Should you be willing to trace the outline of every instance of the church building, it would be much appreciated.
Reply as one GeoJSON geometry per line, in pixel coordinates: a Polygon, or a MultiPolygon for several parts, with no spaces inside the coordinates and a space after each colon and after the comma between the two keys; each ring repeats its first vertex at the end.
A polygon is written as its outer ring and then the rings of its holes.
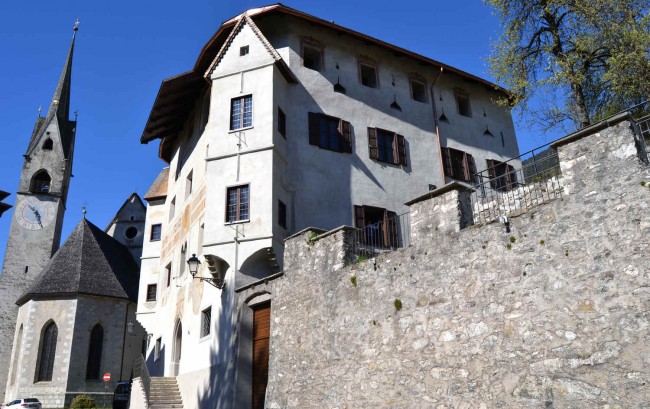
{"type": "Polygon", "coordinates": [[[344,225],[373,230],[382,247],[405,246],[406,201],[452,181],[473,185],[480,177],[477,170],[491,168],[493,178],[509,172],[505,161],[519,154],[510,110],[494,102],[509,93],[492,83],[432,59],[285,6],[280,4],[249,10],[223,23],[202,49],[191,70],[162,81],[140,142],[160,141],[159,157],[167,164],[143,199],[148,202],[137,312],[138,321],[154,336],[147,352],[148,369],[153,377],[173,377],[179,388],[185,408],[264,408],[269,339],[272,335],[273,296],[262,291],[243,297],[244,291],[282,274],[284,240],[310,226],[328,230],[344,225]]]}

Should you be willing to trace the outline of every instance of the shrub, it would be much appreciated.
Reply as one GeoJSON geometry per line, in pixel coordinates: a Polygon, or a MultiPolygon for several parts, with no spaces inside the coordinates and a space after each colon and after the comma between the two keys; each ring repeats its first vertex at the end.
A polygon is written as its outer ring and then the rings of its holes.
{"type": "Polygon", "coordinates": [[[70,407],[70,409],[82,409],[95,408],[97,407],[95,402],[93,398],[87,395],[77,395],[72,401],[70,407]]]}

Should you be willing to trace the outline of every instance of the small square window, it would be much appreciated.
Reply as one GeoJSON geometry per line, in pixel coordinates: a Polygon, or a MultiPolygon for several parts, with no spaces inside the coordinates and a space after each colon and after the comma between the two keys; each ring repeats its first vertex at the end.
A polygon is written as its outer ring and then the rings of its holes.
{"type": "Polygon", "coordinates": [[[240,47],[240,56],[244,56],[248,54],[249,54],[249,46],[247,45],[245,46],[240,47]]]}
{"type": "Polygon", "coordinates": [[[171,283],[171,279],[172,265],[170,262],[165,268],[166,278],[166,286],[169,287],[171,283]]]}
{"type": "Polygon", "coordinates": [[[146,301],[156,301],[157,289],[157,284],[149,284],[147,287],[146,301]]]}
{"type": "Polygon", "coordinates": [[[235,130],[252,126],[252,95],[231,99],[231,111],[230,130],[235,130]]]}
{"type": "Polygon", "coordinates": [[[191,170],[186,179],[185,190],[185,198],[187,199],[191,194],[193,190],[193,170],[192,172],[191,170]]]}
{"type": "Polygon", "coordinates": [[[239,186],[227,188],[227,193],[226,222],[230,223],[240,221],[244,221],[249,219],[249,186],[247,185],[239,186]]]}
{"type": "Polygon", "coordinates": [[[468,117],[472,117],[470,100],[468,94],[464,92],[460,91],[455,91],[455,95],[457,106],[458,114],[468,117]]]}
{"type": "Polygon", "coordinates": [[[187,242],[185,242],[181,247],[180,261],[179,272],[179,277],[180,277],[184,275],[187,264],[187,242]]]}
{"type": "Polygon", "coordinates": [[[278,224],[282,227],[286,229],[287,225],[286,221],[287,211],[286,205],[283,201],[278,201],[278,224]]]}
{"type": "Polygon", "coordinates": [[[150,241],[157,241],[161,240],[162,225],[160,224],[153,224],[151,227],[150,241]]]}
{"type": "Polygon", "coordinates": [[[209,307],[201,312],[201,338],[208,336],[211,332],[211,307],[209,307]]]}
{"type": "Polygon", "coordinates": [[[372,88],[378,88],[377,71],[375,67],[364,63],[360,63],[359,66],[360,73],[360,77],[362,85],[372,88]]]}
{"type": "Polygon", "coordinates": [[[415,80],[410,80],[411,89],[411,93],[412,99],[419,102],[425,103],[427,102],[426,93],[426,85],[422,82],[415,80]]]}
{"type": "Polygon", "coordinates": [[[313,45],[303,44],[303,63],[304,67],[317,71],[322,71],[323,67],[323,50],[319,46],[313,45]]]}
{"type": "Polygon", "coordinates": [[[278,125],[278,131],[282,136],[286,138],[286,116],[282,109],[278,108],[278,122],[277,127],[278,125]]]}
{"type": "Polygon", "coordinates": [[[169,221],[170,221],[174,218],[175,212],[175,206],[176,202],[175,198],[176,197],[172,198],[170,205],[169,216],[169,221]]]}
{"type": "Polygon", "coordinates": [[[162,340],[161,338],[157,338],[155,343],[154,356],[154,361],[157,361],[160,357],[160,355],[162,347],[162,340]]]}

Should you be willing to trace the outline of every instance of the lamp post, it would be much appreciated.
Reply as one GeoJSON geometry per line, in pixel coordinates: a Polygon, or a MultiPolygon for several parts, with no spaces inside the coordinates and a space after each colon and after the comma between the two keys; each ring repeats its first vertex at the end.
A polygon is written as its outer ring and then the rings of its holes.
{"type": "Polygon", "coordinates": [[[205,281],[215,287],[222,290],[225,286],[225,282],[224,278],[220,272],[216,272],[212,274],[212,277],[205,277],[197,276],[198,270],[201,263],[199,259],[196,256],[196,254],[192,254],[192,256],[187,261],[190,273],[193,279],[197,279],[201,281],[205,281]]]}

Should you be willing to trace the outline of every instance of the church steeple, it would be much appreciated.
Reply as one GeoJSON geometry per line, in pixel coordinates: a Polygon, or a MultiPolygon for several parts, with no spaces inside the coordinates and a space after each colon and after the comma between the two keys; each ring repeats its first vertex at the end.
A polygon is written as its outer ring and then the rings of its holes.
{"type": "Polygon", "coordinates": [[[75,121],[69,119],[70,111],[71,79],[73,55],[79,20],[77,20],[73,29],[73,34],[67,57],[48,110],[44,118],[40,116],[40,110],[32,137],[26,153],[29,156],[33,151],[42,141],[45,130],[52,121],[56,118],[58,123],[61,135],[61,142],[66,158],[71,150],[70,145],[73,141],[75,121]]]}

